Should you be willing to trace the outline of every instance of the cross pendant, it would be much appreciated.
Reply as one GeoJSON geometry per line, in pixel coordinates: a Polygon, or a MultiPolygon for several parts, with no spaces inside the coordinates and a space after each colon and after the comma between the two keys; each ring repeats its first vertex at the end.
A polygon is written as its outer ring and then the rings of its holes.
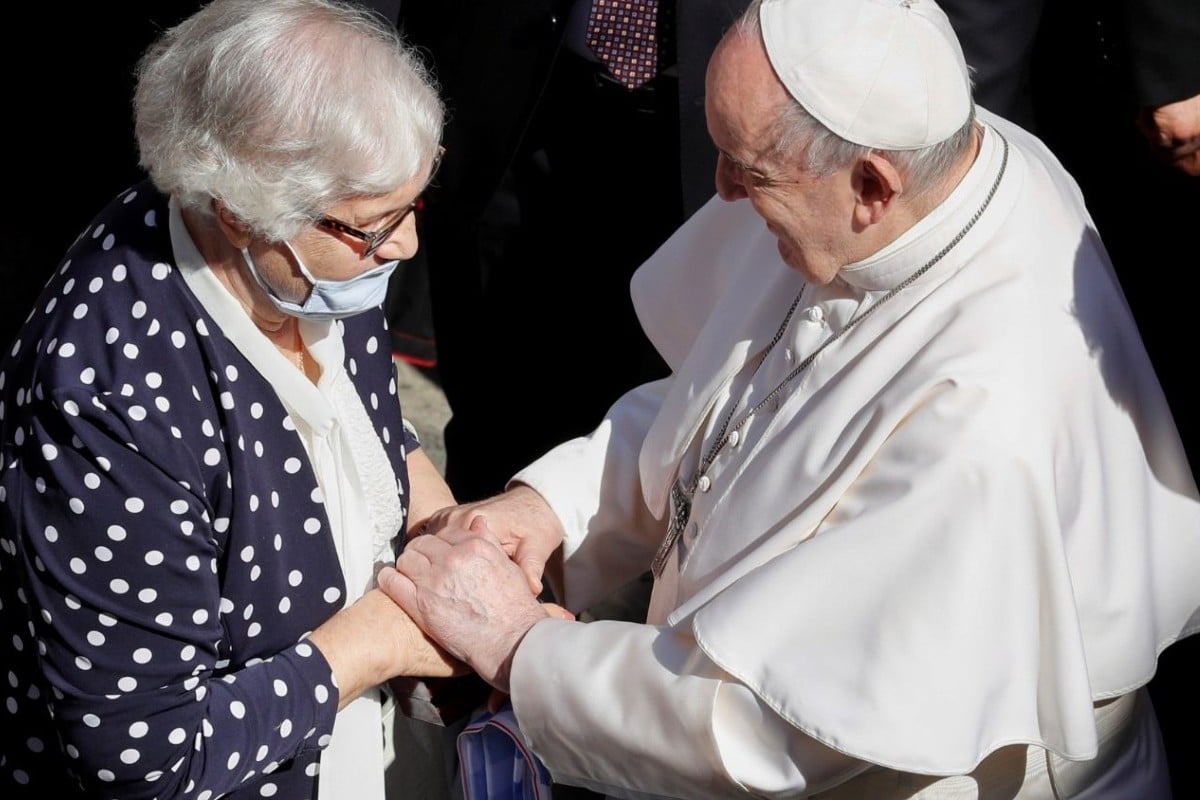
{"type": "Polygon", "coordinates": [[[690,518],[691,506],[691,494],[685,487],[681,477],[672,487],[670,497],[671,510],[668,531],[657,552],[651,565],[652,573],[656,579],[660,577],[667,559],[679,537],[685,528],[690,518]]]}

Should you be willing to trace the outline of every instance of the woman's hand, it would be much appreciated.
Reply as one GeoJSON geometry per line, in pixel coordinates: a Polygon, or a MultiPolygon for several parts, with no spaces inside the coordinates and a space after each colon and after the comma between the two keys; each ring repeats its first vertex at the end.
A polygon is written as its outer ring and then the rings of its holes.
{"type": "Polygon", "coordinates": [[[427,523],[430,516],[440,509],[456,506],[456,501],[443,477],[421,448],[408,454],[406,461],[410,480],[410,492],[408,508],[408,536],[414,535],[415,530],[427,523]]]}
{"type": "Polygon", "coordinates": [[[354,604],[342,610],[312,632],[310,640],[321,652],[329,662],[340,691],[339,710],[367,689],[396,676],[447,677],[463,674],[469,671],[466,665],[452,657],[423,633],[413,620],[382,591],[377,588],[369,591],[354,604]]]}

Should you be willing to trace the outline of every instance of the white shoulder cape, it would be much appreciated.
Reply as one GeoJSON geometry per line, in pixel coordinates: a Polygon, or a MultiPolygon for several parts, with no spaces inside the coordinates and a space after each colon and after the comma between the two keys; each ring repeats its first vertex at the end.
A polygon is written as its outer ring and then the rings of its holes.
{"type": "MultiPolygon", "coordinates": [[[[1010,146],[996,193],[976,225],[937,266],[820,356],[779,407],[760,451],[748,456],[729,493],[705,522],[707,537],[680,574],[680,603],[665,622],[690,625],[704,653],[802,731],[846,754],[895,769],[928,774],[962,774],[1003,744],[1028,743],[1080,760],[1096,753],[1093,701],[1126,693],[1151,679],[1160,650],[1200,628],[1200,500],[1158,383],[1076,186],[1039,141],[984,112],[992,148],[980,168],[1000,176],[997,130],[1010,146]]],[[[673,382],[639,455],[642,490],[649,508],[661,518],[678,466],[723,382],[766,344],[802,279],[779,261],[775,240],[748,204],[712,201],[636,274],[632,291],[645,330],[674,370],[673,382]]],[[[926,237],[889,255],[900,268],[913,270],[958,229],[978,203],[969,198],[926,237]]]]}

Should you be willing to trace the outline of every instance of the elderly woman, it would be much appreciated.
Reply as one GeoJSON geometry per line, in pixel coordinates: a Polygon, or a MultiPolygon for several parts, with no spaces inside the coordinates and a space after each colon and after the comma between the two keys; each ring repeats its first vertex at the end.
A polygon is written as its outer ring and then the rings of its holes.
{"type": "Polygon", "coordinates": [[[461,670],[373,585],[377,565],[392,562],[406,531],[453,499],[401,414],[381,303],[393,268],[417,250],[414,210],[438,163],[443,109],[424,69],[391,29],[360,10],[321,0],[215,0],[152,45],[139,67],[135,104],[139,154],[151,180],[121,194],[99,214],[65,257],[0,366],[0,659],[5,671],[0,795],[119,797],[383,797],[382,684],[395,675],[446,676],[461,670]]]}

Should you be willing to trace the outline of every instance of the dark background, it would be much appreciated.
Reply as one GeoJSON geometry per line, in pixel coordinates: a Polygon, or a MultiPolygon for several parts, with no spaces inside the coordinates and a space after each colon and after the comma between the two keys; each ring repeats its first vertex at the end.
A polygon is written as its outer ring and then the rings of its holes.
{"type": "Polygon", "coordinates": [[[7,349],[46,279],[85,224],[119,191],[140,179],[132,133],[133,67],[139,55],[163,27],[176,23],[197,8],[199,3],[163,1],[72,7],[59,3],[41,13],[31,5],[6,13],[2,62],[7,105],[4,142],[8,176],[4,186],[5,212],[0,217],[0,345],[7,349]]]}

